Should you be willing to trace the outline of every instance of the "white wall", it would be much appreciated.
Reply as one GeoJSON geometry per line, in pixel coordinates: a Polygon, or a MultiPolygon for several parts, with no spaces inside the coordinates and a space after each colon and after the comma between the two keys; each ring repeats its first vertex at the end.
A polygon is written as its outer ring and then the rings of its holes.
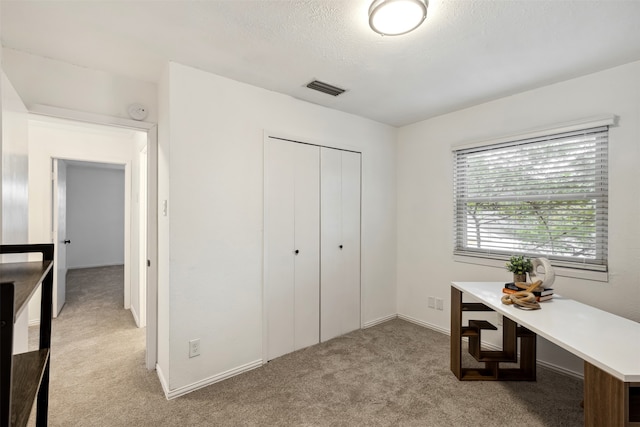
{"type": "Polygon", "coordinates": [[[133,103],[140,103],[148,107],[148,122],[157,122],[157,87],[155,83],[138,80],[43,57],[12,49],[3,48],[3,65],[8,76],[14,84],[27,107],[40,104],[109,116],[130,119],[126,108],[133,103]]]}
{"type": "MultiPolygon", "coordinates": [[[[27,242],[28,194],[28,170],[27,153],[28,141],[27,112],[25,107],[15,89],[0,67],[1,116],[0,155],[1,159],[0,166],[0,244],[23,244],[27,242]]],[[[21,353],[28,350],[28,309],[15,321],[14,338],[14,353],[21,353]]],[[[22,255],[4,255],[0,261],[11,262],[22,261],[27,258],[22,255]]]]}
{"type": "Polygon", "coordinates": [[[28,116],[26,108],[12,84],[2,71],[1,77],[2,97],[2,135],[0,141],[2,160],[1,169],[2,173],[0,193],[2,202],[0,210],[1,224],[0,233],[2,244],[26,244],[28,226],[27,222],[28,202],[28,162],[27,158],[28,142],[28,116]]]}
{"type": "Polygon", "coordinates": [[[177,64],[171,64],[161,90],[160,104],[169,110],[160,122],[160,206],[164,197],[169,200],[169,217],[160,219],[160,265],[168,265],[171,272],[161,271],[160,286],[160,319],[168,319],[168,324],[159,323],[160,356],[159,363],[166,391],[174,395],[222,378],[240,369],[260,362],[262,357],[263,167],[263,132],[267,130],[295,136],[305,141],[362,150],[362,266],[363,322],[367,323],[396,313],[395,266],[396,217],[395,200],[395,129],[366,119],[318,106],[177,64]],[[188,340],[201,338],[201,356],[188,359],[188,340]],[[168,349],[168,360],[161,354],[168,349]]]}
{"type": "Polygon", "coordinates": [[[124,170],[100,167],[80,166],[70,163],[67,169],[67,239],[72,241],[67,247],[67,267],[71,269],[124,264],[124,170]]]}
{"type": "MultiPolygon", "coordinates": [[[[619,126],[611,128],[609,152],[609,283],[557,277],[554,287],[559,294],[636,321],[640,321],[640,274],[637,267],[640,256],[640,171],[638,164],[640,152],[640,61],[627,65],[508,97],[403,127],[398,132],[398,310],[400,314],[444,330],[449,330],[450,281],[508,281],[511,275],[504,269],[453,262],[453,221],[452,146],[467,141],[482,140],[573,120],[605,114],[619,115],[619,126]],[[437,296],[445,299],[445,312],[427,308],[427,296],[437,296]]],[[[581,372],[581,361],[549,343],[541,342],[537,358],[577,372],[581,372]]]]}
{"type": "MultiPolygon", "coordinates": [[[[29,241],[33,243],[51,241],[51,170],[52,158],[72,160],[120,164],[125,166],[125,188],[131,189],[131,176],[136,167],[137,156],[133,154],[146,142],[146,134],[142,132],[103,126],[77,123],[61,120],[33,116],[29,121],[29,241]]],[[[138,254],[131,251],[131,243],[125,234],[125,259],[132,260],[125,265],[125,290],[129,290],[133,281],[137,276],[137,267],[138,254]]],[[[130,231],[129,236],[138,236],[137,223],[131,213],[136,201],[129,199],[125,201],[125,229],[130,231]]],[[[30,322],[35,322],[40,313],[35,310],[30,310],[30,322]]],[[[129,292],[125,293],[125,307],[129,308],[129,292]]],[[[130,190],[130,197],[136,194],[130,190]]]]}

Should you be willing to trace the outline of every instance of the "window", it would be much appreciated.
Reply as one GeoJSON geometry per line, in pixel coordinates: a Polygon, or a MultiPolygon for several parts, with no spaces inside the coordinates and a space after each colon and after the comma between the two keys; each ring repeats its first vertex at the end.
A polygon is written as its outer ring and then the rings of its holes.
{"type": "Polygon", "coordinates": [[[607,162],[608,126],[591,128],[461,149],[454,150],[455,242],[455,254],[500,259],[516,254],[523,254],[532,257],[544,256],[557,266],[602,271],[607,270],[607,197],[608,185],[607,162]]]}

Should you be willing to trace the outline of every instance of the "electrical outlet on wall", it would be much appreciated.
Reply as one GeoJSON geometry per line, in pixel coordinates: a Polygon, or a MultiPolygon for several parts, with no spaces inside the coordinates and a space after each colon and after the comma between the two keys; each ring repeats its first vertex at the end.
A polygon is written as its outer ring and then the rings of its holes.
{"type": "Polygon", "coordinates": [[[200,355],[200,339],[194,339],[189,341],[189,356],[190,358],[195,357],[200,355]]]}
{"type": "Polygon", "coordinates": [[[443,299],[441,298],[436,298],[436,306],[437,310],[443,311],[443,305],[444,307],[443,299]]]}
{"type": "Polygon", "coordinates": [[[429,296],[428,299],[428,307],[431,308],[435,308],[435,297],[431,296],[429,296]]]}

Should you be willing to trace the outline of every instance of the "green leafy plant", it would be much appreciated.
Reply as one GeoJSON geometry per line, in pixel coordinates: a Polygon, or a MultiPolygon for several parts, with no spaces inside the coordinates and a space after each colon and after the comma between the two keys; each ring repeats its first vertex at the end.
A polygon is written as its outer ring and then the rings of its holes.
{"type": "Polygon", "coordinates": [[[532,260],[523,256],[512,256],[506,264],[507,270],[516,274],[523,274],[531,272],[533,270],[533,266],[531,261],[532,260]]]}

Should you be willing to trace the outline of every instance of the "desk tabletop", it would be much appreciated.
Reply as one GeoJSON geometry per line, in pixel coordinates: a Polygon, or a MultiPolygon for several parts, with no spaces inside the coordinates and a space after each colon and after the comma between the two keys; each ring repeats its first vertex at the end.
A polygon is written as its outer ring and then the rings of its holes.
{"type": "Polygon", "coordinates": [[[501,304],[503,282],[452,282],[452,286],[466,294],[475,298],[494,310],[597,367],[624,382],[640,382],[640,323],[615,315],[585,304],[557,295],[551,300],[541,303],[542,310],[523,310],[511,305],[501,304]]]}

